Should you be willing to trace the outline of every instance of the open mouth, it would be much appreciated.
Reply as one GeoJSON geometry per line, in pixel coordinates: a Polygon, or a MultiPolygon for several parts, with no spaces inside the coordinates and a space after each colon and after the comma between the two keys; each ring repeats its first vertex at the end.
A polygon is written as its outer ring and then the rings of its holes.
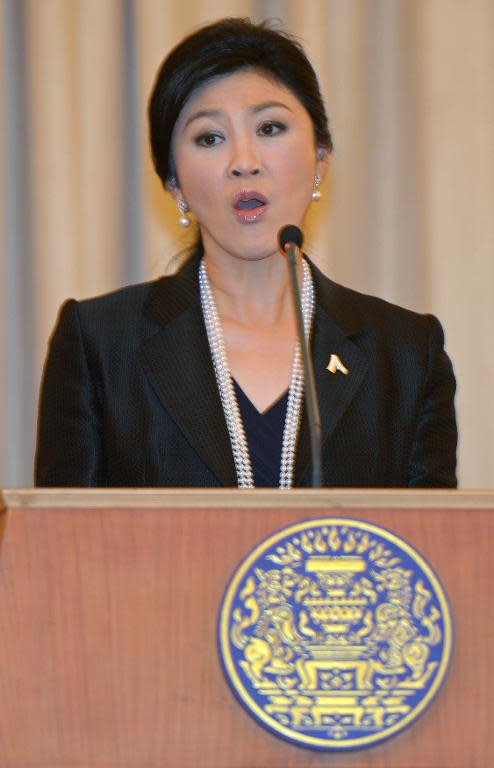
{"type": "Polygon", "coordinates": [[[260,193],[254,190],[244,190],[237,194],[232,201],[233,207],[239,220],[243,223],[250,223],[256,221],[266,210],[268,205],[268,201],[266,197],[260,193]]]}
{"type": "Polygon", "coordinates": [[[265,204],[260,200],[255,198],[251,198],[253,199],[240,200],[235,207],[239,210],[252,210],[261,206],[265,204]]]}

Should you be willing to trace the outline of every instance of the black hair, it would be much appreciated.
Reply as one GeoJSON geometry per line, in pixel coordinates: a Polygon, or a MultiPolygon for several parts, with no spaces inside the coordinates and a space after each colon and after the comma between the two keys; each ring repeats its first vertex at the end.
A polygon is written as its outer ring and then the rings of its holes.
{"type": "Polygon", "coordinates": [[[176,174],[171,149],[173,129],[181,111],[193,91],[213,79],[247,68],[260,70],[287,87],[302,103],[312,120],[316,145],[331,152],[333,145],[324,104],[316,75],[300,43],[285,31],[272,29],[267,22],[256,24],[245,18],[225,18],[198,29],[181,41],[164,60],[158,72],[149,101],[149,118],[151,150],[155,169],[165,186],[176,174]]]}

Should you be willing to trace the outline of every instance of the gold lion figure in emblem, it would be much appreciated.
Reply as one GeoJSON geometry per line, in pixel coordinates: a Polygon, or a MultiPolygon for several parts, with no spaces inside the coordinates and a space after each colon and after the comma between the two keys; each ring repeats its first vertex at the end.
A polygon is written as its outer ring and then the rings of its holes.
{"type": "Polygon", "coordinates": [[[257,626],[257,634],[262,636],[251,637],[244,649],[244,661],[239,662],[254,685],[261,685],[266,682],[264,672],[277,675],[287,675],[293,672],[295,668],[293,661],[294,656],[293,645],[301,642],[303,638],[297,631],[292,609],[287,604],[281,604],[264,610],[261,620],[257,626]]]}
{"type": "Polygon", "coordinates": [[[436,663],[427,664],[430,654],[430,648],[426,639],[420,636],[407,611],[401,606],[391,603],[383,603],[376,608],[375,615],[376,627],[368,641],[382,646],[376,658],[371,658],[368,662],[363,680],[364,687],[373,688],[373,677],[377,674],[388,676],[400,675],[407,671],[407,667],[411,672],[411,676],[401,683],[409,687],[423,687],[436,667],[436,663]]]}

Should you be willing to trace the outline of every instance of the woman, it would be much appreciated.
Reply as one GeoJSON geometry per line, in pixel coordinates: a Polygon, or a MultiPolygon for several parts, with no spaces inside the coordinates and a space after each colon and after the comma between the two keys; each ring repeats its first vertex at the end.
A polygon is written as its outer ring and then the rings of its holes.
{"type": "MultiPolygon", "coordinates": [[[[299,45],[283,33],[240,19],[224,19],[188,36],[165,60],[156,79],[149,107],[151,145],[156,172],[177,203],[181,223],[187,227],[192,213],[198,224],[199,238],[187,262],[176,275],[79,303],[72,300],[64,304],[50,346],[41,394],[36,472],[37,485],[100,486],[301,486],[310,484],[309,436],[303,404],[303,382],[287,266],[276,245],[277,230],[285,224],[301,225],[327,168],[332,142],[315,73],[299,45]]],[[[455,486],[456,436],[453,372],[443,348],[443,335],[439,322],[336,285],[305,259],[299,265],[306,329],[310,338],[322,421],[324,484],[329,486],[392,487],[455,486]]]]}

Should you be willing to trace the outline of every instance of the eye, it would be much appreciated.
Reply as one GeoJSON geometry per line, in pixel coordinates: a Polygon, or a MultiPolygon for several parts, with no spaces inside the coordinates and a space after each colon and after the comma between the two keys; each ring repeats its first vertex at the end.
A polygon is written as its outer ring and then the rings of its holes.
{"type": "Polygon", "coordinates": [[[208,132],[198,136],[195,140],[195,143],[199,146],[208,147],[212,147],[218,144],[222,140],[222,136],[218,134],[210,132],[208,132]]]}
{"type": "Polygon", "coordinates": [[[274,136],[282,132],[286,131],[286,126],[282,123],[271,121],[265,121],[259,126],[258,132],[260,135],[269,137],[274,136]]]}

